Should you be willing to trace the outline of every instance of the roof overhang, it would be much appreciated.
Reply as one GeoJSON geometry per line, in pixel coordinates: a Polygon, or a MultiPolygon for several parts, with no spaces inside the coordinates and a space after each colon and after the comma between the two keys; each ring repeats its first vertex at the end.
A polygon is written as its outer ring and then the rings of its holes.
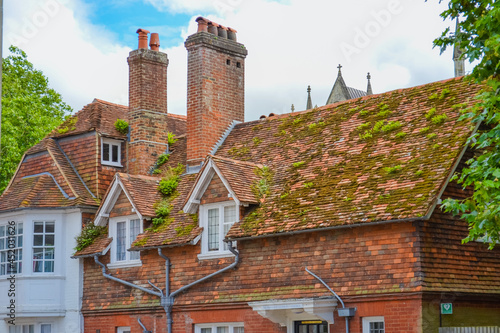
{"type": "Polygon", "coordinates": [[[190,194],[189,195],[183,208],[183,211],[187,213],[193,214],[197,212],[200,202],[201,198],[206,190],[212,179],[215,174],[220,178],[228,192],[230,197],[235,201],[236,205],[240,205],[241,203],[232,189],[229,183],[215,163],[209,155],[201,171],[200,175],[196,181],[190,194]]]}
{"type": "Polygon", "coordinates": [[[100,226],[105,226],[107,222],[107,219],[117,200],[122,191],[124,192],[127,198],[131,204],[134,211],[138,216],[141,221],[144,218],[137,208],[123,183],[121,182],[119,174],[117,173],[114,178],[109,190],[107,193],[94,221],[94,224],[100,226]]]}
{"type": "Polygon", "coordinates": [[[334,311],[337,306],[337,300],[333,297],[326,297],[324,298],[306,298],[296,299],[272,300],[253,302],[248,303],[250,307],[264,317],[283,326],[291,327],[294,321],[303,320],[318,319],[333,324],[334,322],[334,311]]]}

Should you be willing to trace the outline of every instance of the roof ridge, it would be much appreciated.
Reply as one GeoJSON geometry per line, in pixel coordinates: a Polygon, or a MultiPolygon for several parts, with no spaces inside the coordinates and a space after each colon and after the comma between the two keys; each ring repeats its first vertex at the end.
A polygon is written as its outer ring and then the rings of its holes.
{"type": "Polygon", "coordinates": [[[121,104],[114,103],[103,100],[97,98],[93,98],[95,99],[90,103],[88,104],[92,104],[96,103],[96,102],[109,105],[116,106],[129,109],[129,106],[121,104]]]}

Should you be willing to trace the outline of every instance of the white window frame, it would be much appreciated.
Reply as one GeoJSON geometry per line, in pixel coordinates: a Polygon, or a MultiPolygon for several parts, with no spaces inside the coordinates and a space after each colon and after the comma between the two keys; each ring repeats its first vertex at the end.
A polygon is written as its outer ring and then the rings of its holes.
{"type": "Polygon", "coordinates": [[[131,332],[131,328],[129,327],[117,327],[117,333],[120,333],[131,332]]]}
{"type": "Polygon", "coordinates": [[[1,230],[0,235],[0,277],[5,277],[12,274],[19,275],[23,273],[23,262],[24,224],[20,221],[9,221],[6,223],[1,223],[0,226],[1,230]],[[15,271],[11,271],[11,259],[14,259],[15,271]],[[14,244],[12,243],[12,239],[14,239],[14,244]],[[11,258],[13,254],[15,257],[11,258]],[[20,229],[22,233],[19,233],[20,229]]]}
{"type": "Polygon", "coordinates": [[[224,323],[213,323],[195,324],[195,333],[201,333],[201,329],[207,328],[211,328],[212,329],[212,333],[217,333],[216,329],[218,328],[216,327],[226,327],[230,328],[228,333],[234,333],[234,328],[239,327],[243,327],[244,329],[244,323],[242,322],[230,322],[226,323],[222,322],[224,323]]]}
{"type": "Polygon", "coordinates": [[[106,165],[114,166],[118,167],[122,167],[121,160],[121,151],[122,141],[101,137],[101,164],[106,165]],[[113,162],[112,159],[112,147],[117,145],[118,149],[117,150],[118,154],[117,158],[117,162],[113,162]],[[104,145],[109,145],[109,154],[110,160],[104,160],[104,145]]]}
{"type": "Polygon", "coordinates": [[[33,330],[31,332],[36,333],[41,333],[42,331],[42,326],[46,326],[48,325],[50,329],[49,333],[55,333],[54,327],[51,323],[47,323],[41,322],[43,323],[32,324],[34,323],[18,323],[14,326],[9,325],[9,333],[22,333],[26,331],[26,330],[24,331],[22,330],[26,328],[28,333],[30,332],[30,326],[33,330]]]}
{"type": "Polygon", "coordinates": [[[139,253],[137,252],[132,252],[128,250],[135,239],[131,240],[130,228],[130,224],[132,220],[139,220],[139,234],[143,232],[143,223],[138,215],[127,215],[129,216],[114,217],[109,219],[109,237],[113,238],[110,251],[111,253],[111,262],[107,265],[109,269],[110,268],[115,268],[128,267],[141,266],[142,264],[140,258],[140,254],[138,259],[131,259],[132,253],[139,253]],[[117,255],[118,239],[117,235],[118,229],[118,223],[125,222],[125,229],[126,233],[125,237],[126,241],[125,245],[126,249],[125,254],[127,259],[123,260],[117,260],[117,255]]]}
{"type": "Polygon", "coordinates": [[[56,266],[58,256],[56,255],[57,243],[59,236],[56,232],[57,230],[57,224],[55,220],[52,220],[33,220],[31,228],[32,228],[31,237],[32,242],[31,247],[32,254],[31,258],[32,270],[33,274],[52,274],[56,273],[57,265],[56,266]],[[42,223],[43,227],[43,233],[35,233],[34,229],[36,223],[42,223]],[[43,245],[35,245],[34,240],[35,236],[40,236],[43,235],[43,245]],[[45,254],[47,248],[53,248],[53,258],[46,258],[45,254]],[[42,250],[42,256],[41,260],[35,260],[35,253],[36,249],[42,250]],[[35,272],[35,262],[41,262],[43,271],[39,272],[35,272]],[[54,241],[54,245],[46,245],[46,240],[47,236],[53,236],[54,241]],[[53,264],[52,271],[45,271],[45,262],[52,262],[53,264]],[[46,227],[48,223],[52,223],[54,228],[53,232],[46,232],[46,227]]]}
{"type": "Polygon", "coordinates": [[[363,317],[362,320],[363,333],[370,333],[370,323],[380,322],[384,323],[384,331],[385,333],[386,329],[384,318],[383,316],[374,316],[372,317],[363,317]]]}
{"type": "MultiPolygon", "coordinates": [[[[224,223],[224,207],[234,206],[235,208],[236,221],[232,222],[231,225],[239,221],[239,208],[234,201],[227,201],[211,204],[201,205],[199,214],[200,216],[200,225],[203,229],[201,240],[201,253],[197,255],[199,260],[210,259],[235,256],[227,248],[225,251],[223,239],[225,238],[224,225],[229,223],[224,223]],[[213,209],[219,209],[219,250],[209,250],[209,239],[208,216],[208,212],[213,209]]],[[[233,243],[233,247],[235,247],[235,243],[233,243]]]]}

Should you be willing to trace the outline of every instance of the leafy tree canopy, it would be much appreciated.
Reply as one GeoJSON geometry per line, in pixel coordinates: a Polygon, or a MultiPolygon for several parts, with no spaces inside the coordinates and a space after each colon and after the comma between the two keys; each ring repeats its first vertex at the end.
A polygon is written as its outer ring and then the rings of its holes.
{"type": "Polygon", "coordinates": [[[480,239],[488,240],[491,250],[500,239],[500,108],[500,2],[495,0],[449,0],[448,9],[440,15],[446,19],[459,19],[457,32],[453,33],[447,29],[433,42],[443,50],[458,44],[463,52],[462,57],[467,60],[478,62],[468,79],[482,84],[486,87],[478,97],[478,102],[472,107],[464,111],[462,118],[468,118],[477,123],[481,123],[480,130],[469,139],[469,144],[476,149],[475,157],[467,161],[467,166],[459,175],[455,175],[455,179],[465,187],[470,187],[474,190],[472,196],[464,200],[447,199],[443,205],[445,211],[451,212],[464,218],[469,224],[469,235],[463,242],[480,239]]]}
{"type": "Polygon", "coordinates": [[[28,61],[26,53],[13,45],[9,49],[11,54],[2,61],[2,103],[0,169],[0,194],[4,191],[15,171],[25,151],[37,143],[61,123],[65,114],[71,113],[71,108],[62,101],[61,95],[48,86],[48,79],[28,61]]]}

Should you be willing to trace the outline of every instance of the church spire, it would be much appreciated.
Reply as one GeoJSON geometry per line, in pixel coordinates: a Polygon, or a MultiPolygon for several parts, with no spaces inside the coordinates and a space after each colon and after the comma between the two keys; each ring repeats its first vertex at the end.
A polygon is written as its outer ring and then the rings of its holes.
{"type": "Polygon", "coordinates": [[[307,90],[308,95],[306,109],[307,110],[314,108],[312,106],[311,92],[311,88],[309,84],[307,90]]]}
{"type": "Polygon", "coordinates": [[[371,76],[369,72],[368,71],[367,78],[367,82],[368,80],[367,87],[367,91],[366,95],[372,95],[373,93],[370,80],[371,78],[371,76]]]}
{"type": "MultiPolygon", "coordinates": [[[[455,43],[454,48],[453,56],[454,66],[454,71],[455,77],[457,77],[465,75],[465,70],[464,59],[460,56],[462,56],[463,50],[460,48],[459,43],[455,43]]],[[[455,37],[456,37],[459,32],[459,23],[458,18],[457,16],[456,22],[455,37]]]]}

